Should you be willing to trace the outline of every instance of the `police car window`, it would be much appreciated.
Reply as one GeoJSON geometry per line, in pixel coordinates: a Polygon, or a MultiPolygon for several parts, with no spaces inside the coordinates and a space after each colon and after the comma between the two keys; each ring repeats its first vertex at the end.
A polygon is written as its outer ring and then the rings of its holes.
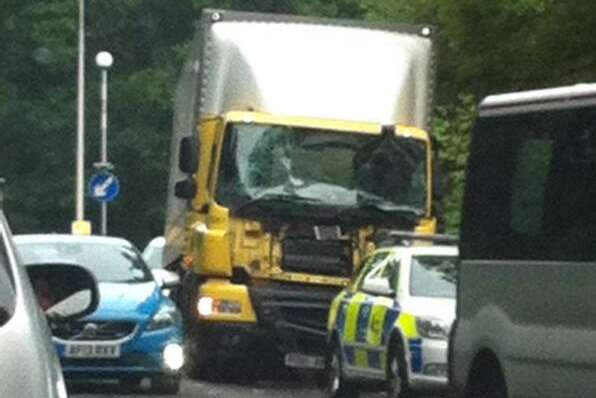
{"type": "MultiPolygon", "coordinates": [[[[9,260],[4,243],[1,239],[0,242],[0,327],[2,327],[11,317],[14,312],[16,301],[15,287],[9,260]]],[[[0,240],[2,237],[0,229],[0,240]]]]}
{"type": "Polygon", "coordinates": [[[379,252],[371,255],[367,257],[364,261],[363,267],[362,268],[363,270],[357,284],[358,288],[362,288],[361,287],[365,278],[370,277],[372,273],[380,272],[379,266],[383,264],[384,260],[386,260],[390,254],[389,252],[379,252]]]}
{"type": "Polygon", "coordinates": [[[455,265],[456,257],[452,256],[413,256],[412,261],[410,279],[410,295],[415,296],[445,298],[455,298],[456,292],[456,267],[455,265]]]}
{"type": "Polygon", "coordinates": [[[394,262],[392,261],[387,261],[390,254],[386,253],[386,255],[377,259],[371,266],[367,273],[363,277],[361,286],[365,285],[369,283],[374,280],[385,280],[389,281],[391,279],[394,262]]]}

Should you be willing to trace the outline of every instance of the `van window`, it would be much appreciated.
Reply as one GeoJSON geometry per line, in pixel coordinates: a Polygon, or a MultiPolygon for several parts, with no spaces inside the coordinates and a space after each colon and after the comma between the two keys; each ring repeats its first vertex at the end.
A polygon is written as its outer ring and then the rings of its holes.
{"type": "Polygon", "coordinates": [[[462,258],[491,259],[519,259],[585,261],[596,260],[596,177],[596,110],[592,108],[581,108],[479,118],[474,131],[463,210],[461,244],[462,258]]]}
{"type": "Polygon", "coordinates": [[[9,259],[6,252],[6,248],[3,239],[2,231],[0,229],[0,327],[2,327],[13,315],[16,302],[15,287],[10,266],[9,259]]]}

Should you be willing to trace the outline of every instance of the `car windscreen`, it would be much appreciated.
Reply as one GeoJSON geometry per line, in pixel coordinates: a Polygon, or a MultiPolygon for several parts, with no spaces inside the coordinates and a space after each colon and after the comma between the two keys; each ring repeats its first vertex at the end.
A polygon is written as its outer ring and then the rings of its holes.
{"type": "Polygon", "coordinates": [[[99,282],[123,283],[152,281],[152,276],[137,250],[130,246],[118,244],[70,242],[38,242],[34,243],[18,243],[18,249],[23,259],[25,264],[32,263],[58,262],[63,263],[77,263],[89,269],[95,276],[99,282]]]}
{"type": "Polygon", "coordinates": [[[421,255],[412,257],[412,261],[410,279],[410,295],[415,296],[445,298],[455,298],[456,292],[456,267],[455,265],[456,257],[452,256],[437,256],[421,255]]]}

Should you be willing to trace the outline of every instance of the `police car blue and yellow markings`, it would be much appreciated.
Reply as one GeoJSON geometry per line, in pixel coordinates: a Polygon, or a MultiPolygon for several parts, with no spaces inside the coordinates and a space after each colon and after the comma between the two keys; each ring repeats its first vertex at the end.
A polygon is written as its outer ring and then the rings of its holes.
{"type": "MultiPolygon", "coordinates": [[[[331,333],[338,330],[343,330],[343,325],[345,321],[345,313],[347,304],[347,300],[345,300],[351,296],[347,291],[343,291],[332,301],[329,313],[327,328],[328,332],[331,333]]],[[[331,338],[331,334],[329,335],[331,338]]]]}
{"type": "Polygon", "coordinates": [[[384,370],[385,358],[384,348],[390,332],[390,328],[397,317],[398,307],[395,301],[384,297],[372,297],[360,292],[352,295],[348,294],[343,297],[343,304],[337,304],[337,314],[335,319],[337,330],[341,337],[346,362],[352,366],[384,370]]]}
{"type": "Polygon", "coordinates": [[[407,313],[401,313],[395,325],[397,327],[401,330],[407,342],[410,355],[410,361],[411,371],[414,373],[421,373],[423,368],[422,345],[422,340],[418,333],[416,325],[416,319],[414,315],[407,313]]]}

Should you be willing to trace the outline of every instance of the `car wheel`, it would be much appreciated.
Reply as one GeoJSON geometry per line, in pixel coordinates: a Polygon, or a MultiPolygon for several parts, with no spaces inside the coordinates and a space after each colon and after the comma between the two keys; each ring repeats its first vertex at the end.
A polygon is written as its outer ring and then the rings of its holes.
{"type": "Polygon", "coordinates": [[[341,355],[339,343],[335,343],[331,351],[327,361],[326,371],[327,377],[326,388],[327,396],[330,398],[358,398],[359,393],[355,385],[346,381],[343,375],[341,360],[341,355]]]}
{"type": "Polygon", "coordinates": [[[152,378],[151,383],[151,388],[154,393],[159,394],[176,394],[179,392],[181,380],[180,376],[174,375],[160,375],[152,378]]]}
{"type": "Polygon", "coordinates": [[[500,370],[493,365],[485,368],[475,368],[472,376],[466,391],[465,398],[507,398],[507,390],[504,378],[500,370]]]}
{"type": "Polygon", "coordinates": [[[407,373],[407,363],[405,359],[405,350],[403,349],[403,345],[396,341],[396,342],[392,344],[388,358],[387,369],[387,398],[411,398],[415,396],[411,389],[409,387],[407,373]]]}

